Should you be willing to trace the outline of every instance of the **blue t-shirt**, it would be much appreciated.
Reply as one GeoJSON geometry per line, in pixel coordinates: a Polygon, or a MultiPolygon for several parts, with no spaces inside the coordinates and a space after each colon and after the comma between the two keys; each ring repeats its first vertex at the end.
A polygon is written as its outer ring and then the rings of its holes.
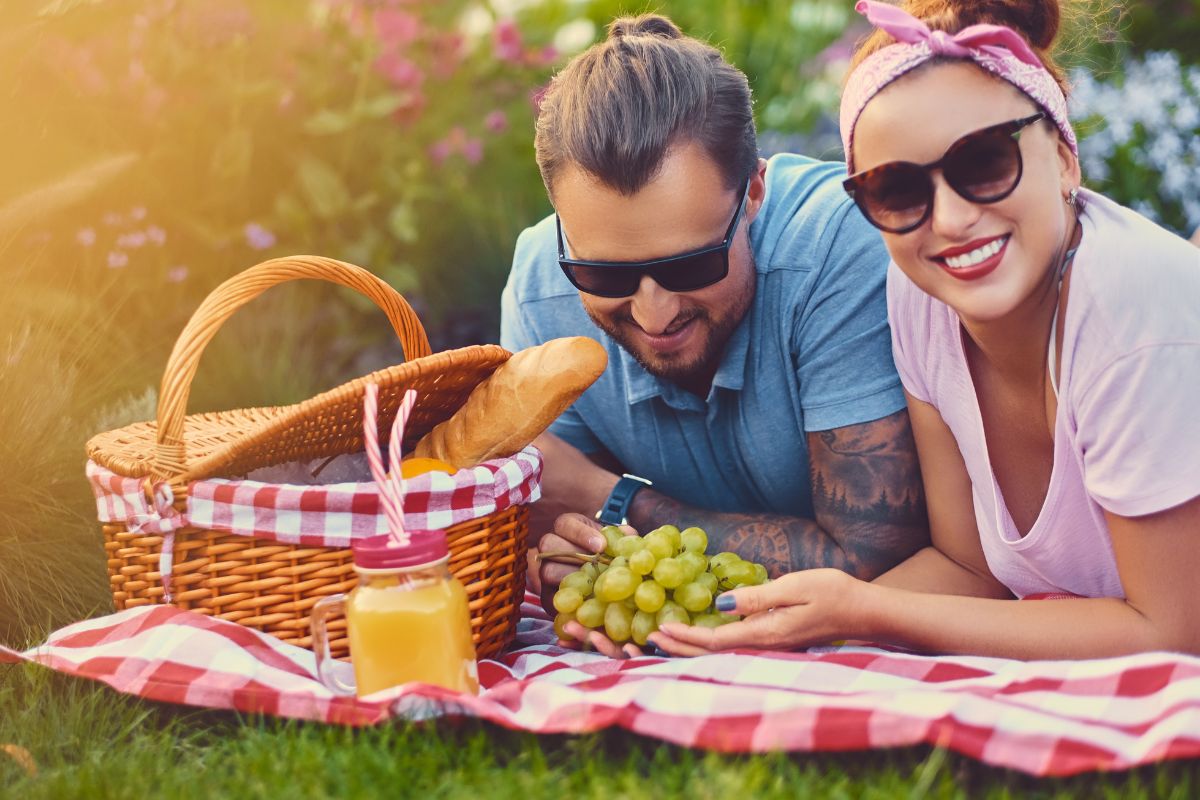
{"type": "Polygon", "coordinates": [[[756,267],[756,290],[750,309],[729,340],[706,399],[648,373],[587,317],[577,292],[558,267],[555,223],[552,215],[520,234],[513,267],[502,297],[501,343],[514,352],[558,337],[587,335],[604,345],[610,358],[606,372],[551,427],[551,431],[586,453],[607,449],[631,472],[653,481],[656,489],[684,503],[720,511],[771,512],[811,518],[813,514],[806,433],[869,422],[899,411],[906,404],[892,357],[886,314],[885,279],[889,258],[878,232],[867,223],[841,188],[845,165],[785,154],[768,161],[764,204],[749,231],[756,267]]]}

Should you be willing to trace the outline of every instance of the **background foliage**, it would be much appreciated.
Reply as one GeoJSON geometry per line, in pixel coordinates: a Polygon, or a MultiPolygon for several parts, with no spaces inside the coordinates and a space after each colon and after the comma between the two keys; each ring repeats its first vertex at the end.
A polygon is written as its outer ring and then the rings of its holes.
{"type": "MultiPolygon", "coordinates": [[[[497,338],[498,299],[517,233],[550,210],[531,153],[537,95],[557,67],[601,35],[611,16],[650,7],[630,0],[455,0],[5,0],[0,5],[0,77],[6,124],[0,126],[0,600],[0,642],[24,642],[57,625],[108,608],[107,583],[92,502],[83,479],[83,441],[96,432],[154,416],[154,389],[175,336],[201,299],[221,281],[264,258],[308,251],[347,260],[374,270],[410,298],[425,320],[436,349],[497,338]]],[[[701,0],[655,4],[686,31],[714,42],[751,77],[764,150],[795,149],[826,157],[839,157],[834,116],[844,63],[863,28],[847,0],[701,0]]],[[[194,386],[192,410],[293,402],[401,357],[383,319],[365,300],[329,287],[294,285],[270,293],[227,325],[206,354],[194,386]]],[[[1122,21],[1098,11],[1069,48],[1068,60],[1104,86],[1125,86],[1124,58],[1172,48],[1182,71],[1199,62],[1200,16],[1194,1],[1137,3],[1122,21]]],[[[1124,202],[1144,201],[1169,224],[1184,225],[1185,203],[1161,194],[1163,160],[1134,164],[1146,141],[1133,136],[1106,161],[1105,189],[1124,202]]],[[[1112,114],[1101,98],[1086,132],[1103,132],[1112,114]]],[[[1184,125],[1177,131],[1185,144],[1197,131],[1184,125]]],[[[1093,11],[1113,4],[1084,0],[1093,11]]]]}

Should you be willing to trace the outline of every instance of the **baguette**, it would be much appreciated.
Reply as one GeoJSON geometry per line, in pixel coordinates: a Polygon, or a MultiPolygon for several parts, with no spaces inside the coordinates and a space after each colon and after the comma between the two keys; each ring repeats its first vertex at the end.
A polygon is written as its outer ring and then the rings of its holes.
{"type": "Polygon", "coordinates": [[[587,336],[555,339],[517,353],[474,389],[464,404],[452,417],[436,426],[417,443],[411,455],[439,459],[459,468],[471,467],[490,459],[512,456],[536,438],[602,374],[607,365],[607,354],[602,345],[587,336]]]}

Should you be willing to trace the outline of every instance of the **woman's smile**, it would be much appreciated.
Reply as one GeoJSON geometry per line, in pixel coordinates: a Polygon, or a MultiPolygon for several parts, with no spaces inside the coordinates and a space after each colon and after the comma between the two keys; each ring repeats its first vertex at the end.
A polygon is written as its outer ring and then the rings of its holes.
{"type": "Polygon", "coordinates": [[[952,276],[960,280],[975,280],[983,277],[995,270],[1004,258],[1010,238],[1009,233],[1000,236],[975,240],[962,246],[947,248],[931,258],[952,276]]]}

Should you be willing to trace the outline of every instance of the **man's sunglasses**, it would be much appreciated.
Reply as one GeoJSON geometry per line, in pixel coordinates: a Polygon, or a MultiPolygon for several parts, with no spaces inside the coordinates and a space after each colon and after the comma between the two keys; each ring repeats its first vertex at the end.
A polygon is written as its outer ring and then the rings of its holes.
{"type": "Polygon", "coordinates": [[[691,292],[724,280],[728,273],[728,256],[735,232],[744,210],[750,181],[749,177],[742,191],[740,200],[721,243],[716,245],[677,255],[653,260],[632,262],[592,261],[567,258],[561,224],[556,214],[559,264],[569,281],[579,290],[585,293],[608,298],[624,298],[635,294],[644,275],[649,275],[662,287],[673,292],[691,292]]]}
{"type": "Polygon", "coordinates": [[[929,173],[939,168],[948,185],[959,195],[970,202],[984,204],[999,202],[1013,192],[1021,179],[1023,167],[1018,134],[1026,127],[1046,117],[1045,111],[1033,115],[988,127],[965,135],[953,143],[939,160],[923,165],[904,161],[888,162],[846,178],[842,185],[870,223],[883,231],[900,234],[909,232],[923,225],[932,213],[935,189],[929,173]]]}

